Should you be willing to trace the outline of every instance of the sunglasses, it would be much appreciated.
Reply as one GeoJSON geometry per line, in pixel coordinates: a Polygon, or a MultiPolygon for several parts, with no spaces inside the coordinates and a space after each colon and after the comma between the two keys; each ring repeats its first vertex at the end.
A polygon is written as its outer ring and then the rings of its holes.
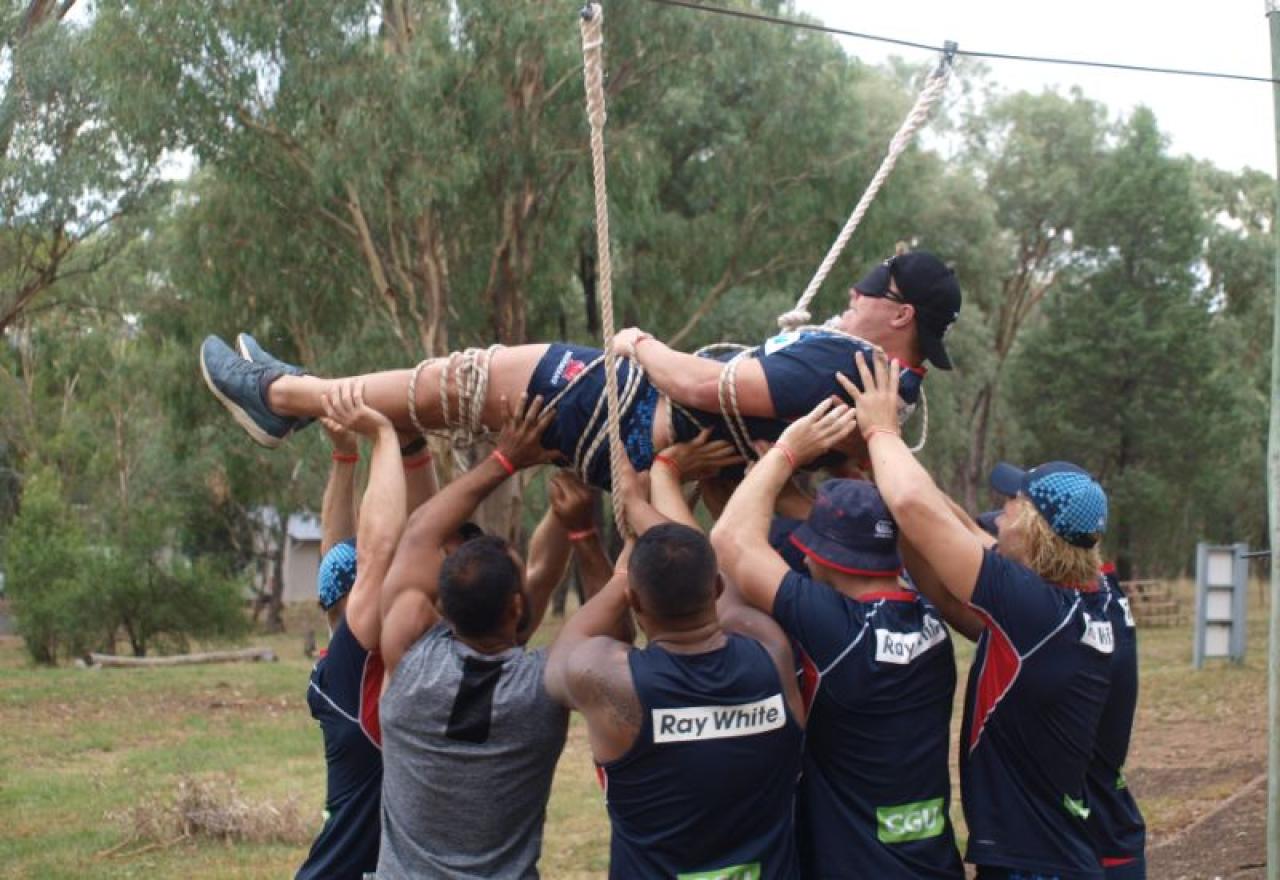
{"type": "Polygon", "coordinates": [[[901,294],[890,289],[889,285],[893,277],[893,269],[897,256],[889,258],[871,272],[865,280],[869,280],[872,287],[883,288],[883,292],[879,293],[863,290],[856,287],[850,288],[850,294],[855,292],[859,295],[870,298],[883,298],[895,303],[903,304],[907,301],[901,294]]]}

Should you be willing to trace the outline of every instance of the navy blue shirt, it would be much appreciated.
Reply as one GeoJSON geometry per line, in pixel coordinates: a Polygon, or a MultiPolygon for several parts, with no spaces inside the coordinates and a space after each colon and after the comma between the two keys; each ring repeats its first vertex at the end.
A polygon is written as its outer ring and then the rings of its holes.
{"type": "Polygon", "coordinates": [[[1107,592],[1105,608],[1115,635],[1115,644],[1109,693],[1099,724],[1087,777],[1087,787],[1090,812],[1087,825],[1103,865],[1118,865],[1143,856],[1145,847],[1145,824],[1137,804],[1129,790],[1123,772],[1129,747],[1138,695],[1138,659],[1136,626],[1127,599],[1120,586],[1112,565],[1103,568],[1103,584],[1107,592]]]}
{"type": "Polygon", "coordinates": [[[773,616],[804,652],[806,702],[810,705],[797,822],[803,876],[915,880],[919,878],[962,878],[964,874],[949,819],[950,785],[948,763],[950,723],[956,678],[953,648],[946,628],[931,605],[918,594],[904,589],[865,595],[856,600],[794,571],[785,576],[774,601],[773,616]]]}
{"type": "Polygon", "coordinates": [[[307,700],[312,716],[319,722],[324,739],[327,770],[325,822],[295,880],[317,880],[329,878],[360,880],[364,873],[376,871],[379,850],[382,771],[381,740],[377,711],[383,675],[380,655],[366,650],[352,634],[344,618],[332,635],[327,651],[312,671],[307,700]]]}
{"type": "Polygon", "coordinates": [[[1105,612],[1106,594],[1100,590],[1086,592],[1050,584],[1023,565],[986,550],[971,603],[985,623],[969,678],[961,736],[960,764],[963,805],[969,830],[967,860],[979,865],[1016,869],[1071,880],[1100,880],[1103,875],[1084,821],[1089,809],[1084,783],[1108,690],[1115,635],[1105,612]]]}
{"type": "Polygon", "coordinates": [[[762,644],[731,633],[722,649],[698,654],[675,654],[655,645],[629,652],[630,671],[643,712],[642,729],[628,754],[600,767],[612,829],[609,875],[614,878],[671,878],[745,880],[799,877],[794,835],[794,795],[799,774],[802,731],[789,710],[777,666],[762,644]]]}
{"type": "MultiPolygon", "coordinates": [[[[777,416],[782,419],[792,420],[808,414],[818,403],[834,394],[851,406],[852,401],[834,376],[842,372],[859,388],[861,380],[856,367],[855,354],[862,351],[870,368],[875,350],[870,344],[844,336],[820,331],[808,331],[801,333],[780,334],[767,342],[760,360],[777,416]]],[[[906,404],[915,404],[918,400],[926,370],[922,367],[905,367],[901,373],[899,395],[906,404]]]]}

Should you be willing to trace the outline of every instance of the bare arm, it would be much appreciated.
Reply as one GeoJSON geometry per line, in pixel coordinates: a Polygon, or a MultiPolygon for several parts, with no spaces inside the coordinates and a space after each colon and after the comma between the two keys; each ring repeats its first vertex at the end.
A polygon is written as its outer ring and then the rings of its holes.
{"type": "Polygon", "coordinates": [[[749,604],[768,614],[772,612],[777,592],[789,567],[768,542],[769,527],[779,495],[787,485],[796,467],[801,467],[830,450],[857,429],[854,414],[849,407],[824,399],[809,413],[789,426],[775,445],[756,463],[730,498],[711,536],[722,568],[739,588],[749,604]]]}
{"type": "Polygon", "coordinates": [[[427,446],[418,442],[422,438],[406,440],[405,435],[400,435],[401,453],[407,485],[407,510],[411,513],[418,508],[439,491],[438,479],[430,450],[427,446]]]}
{"type": "Polygon", "coordinates": [[[323,497],[321,515],[322,537],[320,552],[322,558],[336,543],[356,535],[355,483],[359,447],[356,436],[341,425],[328,418],[322,418],[321,422],[329,437],[332,447],[331,466],[323,497]]]}
{"type": "Polygon", "coordinates": [[[398,452],[398,441],[392,424],[386,417],[364,404],[362,386],[350,381],[339,386],[334,393],[325,395],[323,401],[327,414],[327,420],[371,438],[373,448],[368,483],[362,500],[356,544],[357,552],[356,578],[347,600],[345,615],[351,633],[365,649],[375,649],[379,646],[381,625],[379,595],[405,522],[405,480],[398,452]]]}
{"type": "Polygon", "coordinates": [[[566,530],[553,509],[548,507],[530,539],[526,573],[526,589],[530,604],[530,613],[528,623],[517,635],[518,641],[523,645],[536,631],[544,616],[552,593],[566,574],[571,548],[566,530]]]}
{"type": "Polygon", "coordinates": [[[946,622],[953,628],[971,641],[976,641],[984,627],[983,621],[973,609],[948,591],[935,571],[911,542],[904,537],[898,545],[906,568],[914,585],[936,608],[946,622]]]}
{"type": "Polygon", "coordinates": [[[510,475],[502,457],[517,469],[547,460],[553,452],[541,449],[538,440],[552,416],[552,410],[542,412],[540,397],[526,408],[517,409],[507,405],[508,421],[498,439],[498,451],[455,480],[412,515],[404,532],[383,589],[381,609],[383,618],[381,650],[385,667],[392,672],[407,649],[439,619],[435,607],[440,569],[444,559],[444,546],[487,496],[510,475]]]}
{"type": "Polygon", "coordinates": [[[650,497],[653,508],[670,520],[702,531],[684,494],[682,481],[710,479],[724,468],[741,462],[742,458],[728,441],[710,441],[710,429],[705,429],[693,440],[675,444],[664,449],[655,456],[654,465],[650,470],[650,497]]]}
{"type": "Polygon", "coordinates": [[[562,470],[550,480],[549,499],[551,508],[568,538],[576,555],[585,598],[589,599],[598,593],[613,576],[614,564],[610,561],[595,519],[599,492],[581,481],[572,471],[562,470]]]}
{"type": "Polygon", "coordinates": [[[902,534],[916,548],[950,593],[965,604],[971,600],[982,562],[985,544],[956,518],[947,499],[907,447],[898,432],[897,411],[899,369],[896,364],[891,368],[882,354],[876,354],[874,374],[859,352],[856,359],[865,392],[839,373],[837,378],[856,403],[858,425],[869,447],[876,483],[902,534]]]}
{"type": "MultiPolygon", "coordinates": [[[[723,363],[674,350],[637,328],[629,328],[614,336],[613,351],[621,356],[631,356],[633,345],[636,359],[645,368],[651,383],[678,404],[710,412],[719,412],[719,384],[723,363]]],[[[743,415],[771,418],[777,414],[759,361],[745,360],[737,367],[736,380],[739,409],[743,415]]]]}

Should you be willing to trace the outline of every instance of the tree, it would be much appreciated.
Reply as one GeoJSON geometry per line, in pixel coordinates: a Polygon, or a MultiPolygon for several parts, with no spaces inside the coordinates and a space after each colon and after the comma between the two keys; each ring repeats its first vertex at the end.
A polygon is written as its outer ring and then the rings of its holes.
{"type": "Polygon", "coordinates": [[[1221,454],[1224,427],[1232,410],[1206,297],[1197,285],[1193,269],[1206,228],[1188,161],[1172,159],[1149,111],[1138,109],[1123,128],[1117,145],[1104,161],[1078,232],[1085,257],[1046,306],[1045,322],[1031,333],[1017,359],[1015,396],[1031,460],[1070,459],[1092,470],[1109,492],[1112,522],[1106,543],[1125,579],[1138,567],[1146,570],[1184,567],[1183,553],[1198,525],[1188,464],[1198,471],[1217,474],[1230,467],[1221,454]]]}
{"type": "Polygon", "coordinates": [[[94,74],[92,29],[64,22],[75,1],[30,0],[25,10],[12,4],[0,16],[0,44],[8,51],[9,77],[0,106],[0,334],[63,280],[95,271],[117,254],[136,232],[127,222],[159,190],[155,179],[160,150],[135,138],[111,113],[106,84],[94,74]]]}
{"type": "Polygon", "coordinates": [[[62,486],[55,471],[47,467],[34,469],[26,484],[22,507],[9,532],[5,556],[6,591],[12,601],[17,628],[33,661],[52,665],[58,658],[78,655],[105,634],[97,613],[98,598],[90,581],[90,556],[83,532],[62,495],[62,486]]]}
{"type": "Polygon", "coordinates": [[[1048,90],[1038,95],[1022,92],[1003,97],[968,121],[970,158],[977,175],[985,181],[987,193],[994,203],[999,232],[995,240],[1000,256],[996,271],[967,289],[966,319],[976,311],[988,323],[988,358],[978,365],[966,404],[970,443],[961,483],[966,507],[977,510],[979,493],[991,466],[992,432],[1007,421],[999,405],[1002,376],[1022,330],[1075,257],[1077,227],[1095,192],[1090,184],[1102,158],[1106,125],[1105,108],[1075,91],[1069,98],[1048,90]]]}

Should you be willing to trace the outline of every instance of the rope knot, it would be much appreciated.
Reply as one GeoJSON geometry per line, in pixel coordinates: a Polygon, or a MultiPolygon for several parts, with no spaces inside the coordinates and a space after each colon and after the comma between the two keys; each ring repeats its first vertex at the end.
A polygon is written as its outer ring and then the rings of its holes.
{"type": "Polygon", "coordinates": [[[810,313],[803,309],[797,309],[781,314],[777,320],[778,326],[785,331],[791,331],[810,323],[811,319],[810,313]]]}

